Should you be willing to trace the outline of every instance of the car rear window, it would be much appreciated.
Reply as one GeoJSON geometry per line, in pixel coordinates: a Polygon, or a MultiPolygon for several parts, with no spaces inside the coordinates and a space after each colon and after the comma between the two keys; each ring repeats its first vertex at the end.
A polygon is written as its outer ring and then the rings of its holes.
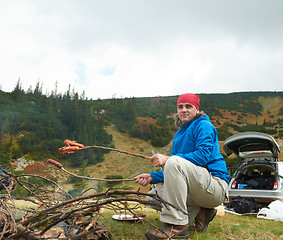
{"type": "Polygon", "coordinates": [[[243,158],[247,158],[254,157],[252,158],[259,157],[272,157],[273,155],[271,151],[267,150],[262,150],[260,151],[244,151],[239,153],[239,156],[243,158]]]}

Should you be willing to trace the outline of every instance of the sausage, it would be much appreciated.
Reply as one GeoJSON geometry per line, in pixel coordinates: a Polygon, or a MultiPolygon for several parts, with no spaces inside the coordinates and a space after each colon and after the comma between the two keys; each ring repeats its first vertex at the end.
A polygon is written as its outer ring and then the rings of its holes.
{"type": "Polygon", "coordinates": [[[58,149],[61,154],[68,153],[68,154],[73,153],[79,150],[80,148],[76,146],[71,146],[67,147],[63,147],[58,149]]]}
{"type": "Polygon", "coordinates": [[[62,164],[52,159],[49,159],[46,161],[54,165],[55,166],[60,169],[63,167],[62,164]]]}
{"type": "Polygon", "coordinates": [[[63,142],[68,146],[76,146],[80,148],[83,148],[84,146],[85,145],[75,142],[77,141],[74,141],[67,139],[63,142]]]}

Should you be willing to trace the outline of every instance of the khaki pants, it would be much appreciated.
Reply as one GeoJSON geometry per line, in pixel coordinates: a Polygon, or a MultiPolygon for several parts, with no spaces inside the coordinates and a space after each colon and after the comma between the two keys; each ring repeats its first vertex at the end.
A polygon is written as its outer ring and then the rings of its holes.
{"type": "MultiPolygon", "coordinates": [[[[161,210],[160,221],[167,223],[178,225],[192,224],[193,221],[200,209],[200,207],[209,208],[213,208],[220,205],[224,201],[228,185],[226,181],[211,175],[206,168],[195,165],[189,161],[177,156],[172,156],[167,161],[164,167],[164,184],[150,191],[150,193],[155,193],[167,202],[188,213],[188,216],[172,207],[164,206],[154,209],[161,210]]],[[[147,201],[152,201],[152,198],[148,197],[147,201]]]]}

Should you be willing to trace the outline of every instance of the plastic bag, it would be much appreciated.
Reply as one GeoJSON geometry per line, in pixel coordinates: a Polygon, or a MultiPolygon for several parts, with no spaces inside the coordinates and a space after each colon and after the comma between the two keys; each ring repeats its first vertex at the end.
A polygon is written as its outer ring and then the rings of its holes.
{"type": "Polygon", "coordinates": [[[281,200],[277,200],[270,203],[267,208],[263,208],[258,212],[257,217],[257,218],[261,218],[270,220],[283,221],[283,202],[279,201],[281,200]]]}

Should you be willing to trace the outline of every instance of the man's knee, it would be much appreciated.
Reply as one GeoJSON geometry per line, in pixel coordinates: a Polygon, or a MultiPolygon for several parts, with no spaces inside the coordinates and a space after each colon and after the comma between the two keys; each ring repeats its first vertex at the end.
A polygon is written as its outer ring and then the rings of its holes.
{"type": "Polygon", "coordinates": [[[168,158],[165,165],[165,169],[174,169],[178,166],[180,165],[180,159],[183,159],[181,158],[176,156],[172,156],[168,158]]]}
{"type": "MultiPolygon", "coordinates": [[[[178,156],[171,156],[166,162],[165,166],[165,170],[170,172],[176,170],[179,172],[186,172],[186,175],[189,172],[194,171],[194,167],[197,167],[194,164],[189,161],[178,156]]],[[[188,175],[190,175],[189,173],[188,175]]]]}

